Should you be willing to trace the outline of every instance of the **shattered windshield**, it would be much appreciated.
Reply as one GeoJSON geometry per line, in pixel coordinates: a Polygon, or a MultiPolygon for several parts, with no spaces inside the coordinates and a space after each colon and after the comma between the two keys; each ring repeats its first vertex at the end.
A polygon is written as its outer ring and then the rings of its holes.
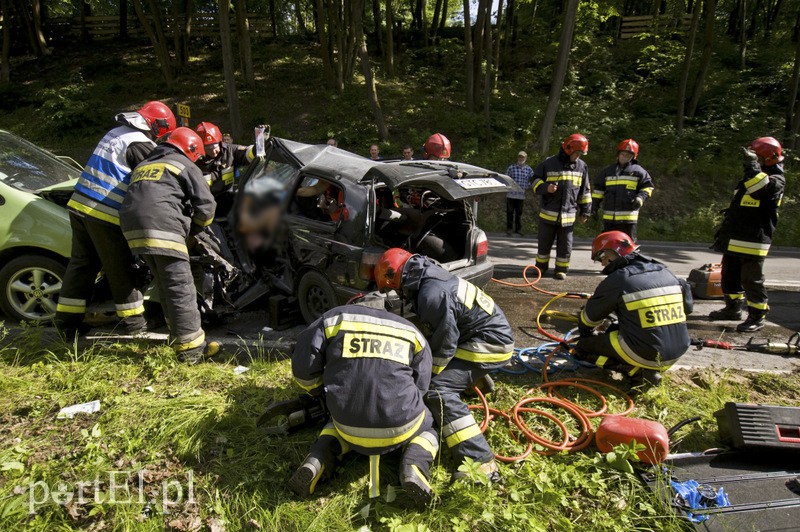
{"type": "Polygon", "coordinates": [[[20,190],[34,191],[79,177],[80,171],[64,163],[49,153],[26,141],[7,132],[0,132],[0,181],[20,190]]]}

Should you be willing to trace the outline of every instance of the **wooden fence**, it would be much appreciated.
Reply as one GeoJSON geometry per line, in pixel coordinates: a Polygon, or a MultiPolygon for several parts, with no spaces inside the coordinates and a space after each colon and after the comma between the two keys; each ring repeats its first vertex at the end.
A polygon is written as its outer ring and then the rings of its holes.
{"type": "MultiPolygon", "coordinates": [[[[56,38],[67,36],[74,38],[80,38],[85,30],[92,39],[110,39],[119,35],[120,24],[118,15],[110,16],[85,16],[82,21],[80,16],[48,19],[45,23],[44,28],[46,35],[56,38]]],[[[195,38],[214,38],[219,36],[219,23],[217,14],[197,14],[192,18],[191,27],[191,36],[195,38]]],[[[254,37],[268,37],[272,35],[271,23],[268,16],[261,14],[248,14],[250,34],[254,37]]],[[[134,15],[127,18],[127,32],[130,37],[147,37],[138,17],[134,15]]],[[[163,17],[162,22],[164,31],[170,36],[173,32],[176,21],[174,17],[163,17]]],[[[235,15],[231,15],[231,31],[235,35],[237,31],[235,15]]],[[[177,21],[180,27],[184,24],[184,20],[180,17],[177,21]]],[[[152,25],[152,17],[148,20],[152,25]]]]}
{"type": "Polygon", "coordinates": [[[671,29],[675,32],[683,33],[687,32],[691,25],[692,14],[684,14],[678,19],[671,15],[645,16],[634,16],[622,17],[620,26],[619,39],[625,39],[632,38],[644,32],[663,32],[671,29]]]}

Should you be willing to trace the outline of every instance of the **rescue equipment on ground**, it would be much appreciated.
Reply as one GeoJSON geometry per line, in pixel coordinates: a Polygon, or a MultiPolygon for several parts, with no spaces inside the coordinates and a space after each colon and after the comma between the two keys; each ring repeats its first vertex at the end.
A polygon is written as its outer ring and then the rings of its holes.
{"type": "Polygon", "coordinates": [[[796,355],[800,353],[800,332],[796,332],[790,336],[787,342],[774,342],[767,338],[759,338],[751,337],[746,344],[740,345],[722,341],[707,339],[695,339],[691,340],[691,345],[696,345],[698,350],[705,347],[727,350],[739,350],[769,354],[790,355],[796,355]]]}
{"type": "Polygon", "coordinates": [[[794,407],[727,402],[722,410],[715,412],[721,439],[730,443],[735,449],[746,451],[752,454],[757,452],[770,453],[778,451],[800,453],[800,407],[794,407]]]}
{"type": "Polygon", "coordinates": [[[645,419],[610,415],[603,418],[596,432],[595,440],[598,450],[604,453],[611,452],[615,446],[634,442],[644,445],[645,449],[637,453],[638,458],[643,462],[650,464],[656,464],[664,461],[669,453],[669,437],[666,428],[659,422],[645,419]]]}
{"type": "Polygon", "coordinates": [[[718,263],[711,263],[691,270],[687,279],[692,291],[692,295],[696,298],[701,299],[720,299],[724,296],[721,285],[721,280],[722,266],[718,263]]]}
{"type": "Polygon", "coordinates": [[[327,409],[323,397],[304,394],[294,399],[272,402],[257,421],[257,426],[271,424],[264,429],[268,434],[289,435],[303,428],[321,424],[327,419],[327,409]]]}

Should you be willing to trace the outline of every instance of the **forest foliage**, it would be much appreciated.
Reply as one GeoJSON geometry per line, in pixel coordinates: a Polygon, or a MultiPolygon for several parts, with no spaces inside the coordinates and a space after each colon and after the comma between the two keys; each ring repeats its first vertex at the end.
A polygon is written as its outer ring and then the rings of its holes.
{"type": "MultiPolygon", "coordinates": [[[[0,88],[0,126],[82,162],[118,111],[155,99],[192,106],[192,124],[202,119],[218,122],[240,142],[247,142],[253,125],[270,122],[276,135],[319,143],[334,135],[344,148],[362,154],[376,141],[386,157],[398,156],[405,143],[418,148],[432,131],[444,132],[454,144],[454,157],[503,172],[521,148],[529,151],[531,164],[556,151],[561,138],[578,131],[590,138],[589,166],[592,173],[613,161],[616,143],[633,136],[641,145],[640,161],[656,179],[656,193],[641,216],[641,238],[708,241],[741,171],[739,150],[757,136],[776,136],[786,147],[787,189],[776,245],[800,245],[800,220],[793,171],[797,166],[800,6],[781,0],[481,0],[458,2],[450,0],[238,0],[229,4],[205,0],[138,0],[114,2],[49,0],[3,0],[4,76],[0,88]],[[109,35],[91,35],[91,16],[117,17],[109,35]],[[213,17],[227,6],[231,30],[224,32],[213,17]],[[630,18],[652,16],[631,35],[625,31],[630,18]],[[124,33],[117,27],[121,11],[127,19],[124,33]]],[[[503,226],[496,209],[484,209],[483,223],[491,230],[503,226]]],[[[599,225],[591,224],[579,230],[589,236],[599,225]]]]}

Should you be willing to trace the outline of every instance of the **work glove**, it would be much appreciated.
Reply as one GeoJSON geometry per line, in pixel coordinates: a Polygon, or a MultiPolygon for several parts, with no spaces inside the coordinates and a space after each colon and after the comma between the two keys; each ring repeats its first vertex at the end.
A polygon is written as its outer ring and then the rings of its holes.
{"type": "Polygon", "coordinates": [[[746,173],[755,175],[757,173],[761,170],[757,154],[748,148],[742,148],[743,156],[743,166],[746,173]]]}
{"type": "Polygon", "coordinates": [[[639,196],[637,196],[634,200],[634,208],[637,209],[641,208],[643,204],[643,199],[639,196]]]}

